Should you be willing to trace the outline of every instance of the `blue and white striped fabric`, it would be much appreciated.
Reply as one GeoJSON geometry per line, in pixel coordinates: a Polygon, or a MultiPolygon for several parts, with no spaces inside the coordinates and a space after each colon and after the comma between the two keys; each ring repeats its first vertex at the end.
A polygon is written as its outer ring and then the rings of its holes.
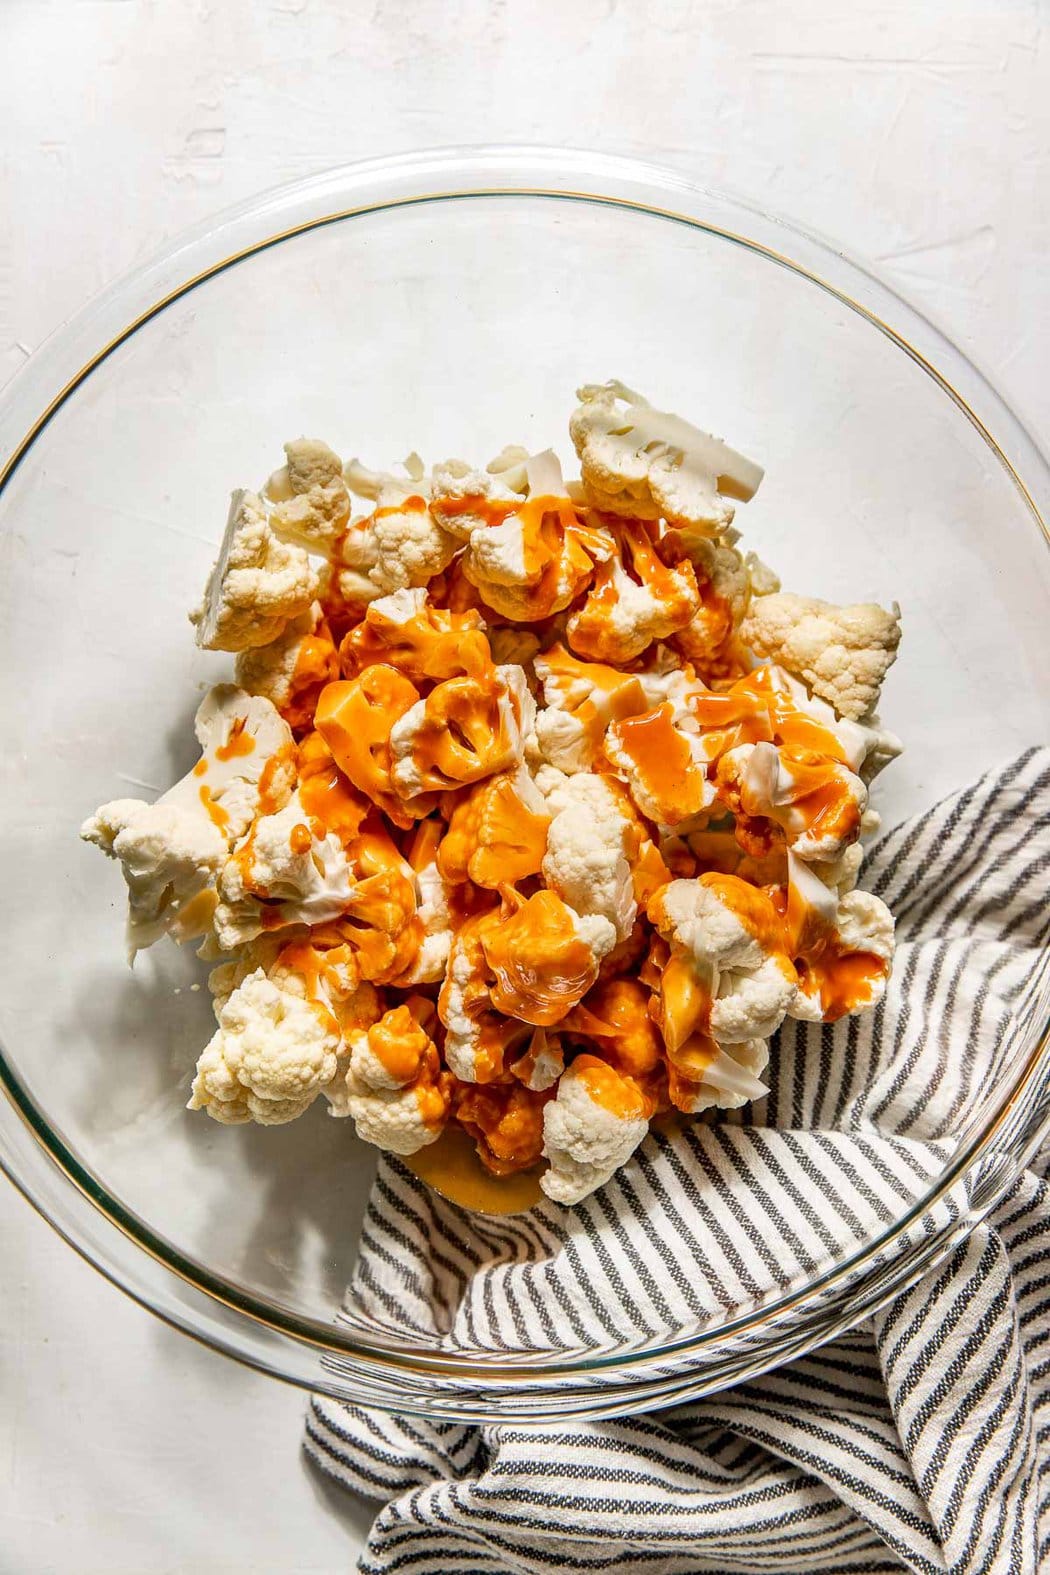
{"type": "MultiPolygon", "coordinates": [[[[324,1472],[383,1504],[359,1567],[366,1572],[585,1572],[892,1572],[1035,1575],[1050,1568],[1050,1185],[1039,1162],[948,1260],[863,1327],[787,1367],[700,1401],[625,1421],[474,1427],[409,1420],[313,1397],[305,1447],[324,1472]]],[[[525,1218],[470,1223],[393,1161],[382,1163],[345,1312],[347,1323],[463,1350],[611,1348],[717,1318],[727,1305],[774,1295],[870,1238],[922,1192],[996,1077],[1009,1067],[1022,1027],[1046,1009],[1050,842],[1050,750],[1034,750],[880,839],[869,854],[865,881],[898,915],[899,952],[886,1002],[876,1013],[823,1031],[790,1023],[774,1051],[770,1097],[749,1113],[647,1141],[624,1173],[576,1212],[546,1205],[525,1218]]]]}

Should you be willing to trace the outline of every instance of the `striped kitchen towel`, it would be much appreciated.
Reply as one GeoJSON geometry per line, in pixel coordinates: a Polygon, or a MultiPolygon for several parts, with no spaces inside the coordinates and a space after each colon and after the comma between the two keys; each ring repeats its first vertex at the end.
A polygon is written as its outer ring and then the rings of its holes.
{"type": "MultiPolygon", "coordinates": [[[[437,1199],[395,1160],[382,1160],[343,1317],[352,1328],[466,1354],[505,1350],[589,1354],[650,1347],[740,1306],[776,1298],[871,1239],[918,1200],[966,1132],[994,1080],[1006,1077],[1049,999],[1050,750],[1033,750],[883,837],[870,850],[865,881],[898,915],[899,950],[888,996],[877,1012],[824,1030],[788,1023],[773,1051],[769,1096],[758,1108],[649,1138],[623,1173],[575,1211],[545,1203],[527,1216],[483,1221],[437,1199]]],[[[359,1567],[365,1572],[723,1572],[900,1571],[1040,1575],[1050,1564],[1050,1185],[1038,1160],[997,1208],[946,1260],[861,1328],[776,1371],[688,1405],[619,1421],[478,1427],[405,1419],[314,1396],[305,1444],[316,1465],[352,1489],[383,1502],[359,1567]]],[[[942,1202],[949,1222],[968,1206],[965,1194],[942,1202]]]]}

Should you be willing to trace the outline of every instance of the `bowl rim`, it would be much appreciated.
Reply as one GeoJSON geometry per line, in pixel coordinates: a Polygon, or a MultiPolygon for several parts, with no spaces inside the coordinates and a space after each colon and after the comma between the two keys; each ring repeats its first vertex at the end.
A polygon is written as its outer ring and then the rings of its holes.
{"type": "MultiPolygon", "coordinates": [[[[615,155],[523,145],[483,145],[434,149],[353,163],[265,191],[191,228],[105,289],[51,335],[0,392],[0,495],[58,410],[119,346],[184,295],[246,259],[315,229],[383,211],[463,199],[528,197],[613,207],[688,225],[788,269],[863,317],[920,367],[970,422],[1009,477],[1032,520],[1050,546],[1050,464],[1033,437],[988,379],[945,333],[872,270],[826,239],[746,199],[707,187],[678,172],[615,155]]],[[[723,1323],[654,1346],[596,1355],[537,1353],[534,1358],[419,1350],[345,1333],[345,1326],[287,1312],[187,1257],[114,1197],[51,1127],[0,1048],[0,1077],[8,1102],[0,1107],[0,1169],[72,1246],[129,1295],[184,1331],[251,1364],[279,1374],[281,1366],[252,1346],[259,1330],[338,1358],[347,1356],[386,1368],[467,1380],[471,1390],[548,1376],[622,1372],[626,1393],[656,1360],[712,1350],[733,1335],[753,1331],[857,1281],[992,1155],[998,1160],[996,1195],[963,1213],[969,1230],[1005,1191],[1050,1121],[1050,1024],[1049,1020],[973,1131],[964,1131],[952,1160],[906,1214],[821,1274],[723,1323]],[[73,1187],[116,1231],[189,1287],[233,1314],[240,1337],[219,1339],[151,1294],[66,1221],[8,1152],[5,1130],[12,1113],[73,1187]],[[1010,1132],[1011,1152],[1005,1165],[996,1145],[1010,1132]],[[1018,1126],[1028,1100],[1033,1114],[1018,1126]]],[[[960,1235],[956,1228],[945,1245],[931,1238],[899,1256],[884,1300],[949,1250],[960,1235]]],[[[318,1373],[292,1380],[326,1388],[318,1373]]]]}

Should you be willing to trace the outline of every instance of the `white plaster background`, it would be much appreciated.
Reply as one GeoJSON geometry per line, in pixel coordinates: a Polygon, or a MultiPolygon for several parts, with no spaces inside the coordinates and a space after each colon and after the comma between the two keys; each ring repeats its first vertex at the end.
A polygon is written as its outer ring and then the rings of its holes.
{"type": "MultiPolygon", "coordinates": [[[[516,140],[588,146],[649,157],[768,203],[875,261],[990,372],[1039,435],[1050,438],[1050,6],[1041,0],[558,0],[0,0],[0,381],[86,297],[186,225],[263,187],[349,159],[455,141],[516,140]]],[[[297,1575],[325,1575],[350,1568],[370,1511],[320,1483],[299,1457],[302,1396],[198,1348],[140,1312],[79,1261],[7,1186],[0,1186],[0,1575],[297,1575]]]]}

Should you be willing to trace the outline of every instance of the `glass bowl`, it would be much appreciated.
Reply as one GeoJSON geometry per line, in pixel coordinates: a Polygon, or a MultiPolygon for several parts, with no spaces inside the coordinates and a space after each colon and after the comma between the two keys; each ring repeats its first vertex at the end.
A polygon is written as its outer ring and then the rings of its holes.
{"type": "MultiPolygon", "coordinates": [[[[0,396],[0,622],[4,695],[3,846],[0,1161],[14,1182],[78,1251],[143,1305],[200,1340],[282,1378],[352,1400],[453,1418],[615,1414],[707,1391],[773,1365],[857,1322],[946,1251],[996,1201],[1034,1147],[1050,1111],[1044,1000],[965,1122],[941,1135],[942,1168],[907,1195],[888,1193],[881,1224],[840,1241],[809,1274],[639,1340],[582,1335],[574,1349],[497,1348],[464,1336],[412,1334],[338,1313],[355,1268],[376,1155],[318,1107],[290,1127],[226,1130],[184,1109],[192,1066],[212,1027],[202,964],[165,942],[128,972],[123,961],[123,887],[116,869],[76,839],[79,821],[104,799],[166,787],[195,759],[190,720],[202,687],[229,673],[228,659],[196,651],[186,617],[211,563],[232,485],[258,484],[279,460],[282,440],[306,431],[382,466],[407,453],[488,455],[509,442],[564,448],[575,386],[615,376],[720,433],[767,467],[764,488],[741,517],[746,542],[807,594],[903,603],[906,639],[882,706],[908,750],[886,775],[878,805],[892,823],[1047,735],[1048,465],[1018,421],[960,351],[878,280],[828,245],[773,217],[666,172],[614,158],[530,149],[466,149],[354,165],[259,197],[183,238],[93,302],[51,339],[0,396]]],[[[449,1234],[478,1272],[494,1256],[498,1234],[450,1206],[413,1223],[447,1256],[449,1234]]],[[[582,1249],[596,1241],[616,1270],[617,1240],[587,1204],[571,1226],[582,1249]]]]}

